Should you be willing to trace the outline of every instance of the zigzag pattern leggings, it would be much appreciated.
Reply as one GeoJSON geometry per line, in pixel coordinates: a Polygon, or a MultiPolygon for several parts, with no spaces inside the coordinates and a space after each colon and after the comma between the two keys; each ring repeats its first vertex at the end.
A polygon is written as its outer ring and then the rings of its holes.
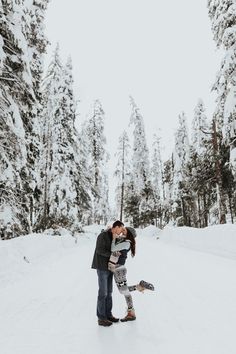
{"type": "Polygon", "coordinates": [[[133,307],[133,302],[132,297],[130,293],[131,291],[135,291],[136,289],[136,285],[130,286],[127,285],[127,277],[126,279],[127,270],[125,266],[118,266],[118,267],[114,269],[114,278],[117,286],[120,293],[125,296],[125,298],[128,309],[132,309],[133,307]]]}

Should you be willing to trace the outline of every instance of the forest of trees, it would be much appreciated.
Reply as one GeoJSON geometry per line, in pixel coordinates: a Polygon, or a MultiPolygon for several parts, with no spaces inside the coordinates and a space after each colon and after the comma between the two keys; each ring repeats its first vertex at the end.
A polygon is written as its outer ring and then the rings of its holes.
{"type": "Polygon", "coordinates": [[[43,29],[48,0],[0,0],[0,220],[0,226],[11,231],[12,237],[51,228],[65,227],[75,233],[82,225],[94,223],[105,224],[112,218],[118,218],[137,227],[143,227],[153,223],[161,228],[169,223],[179,226],[205,227],[211,224],[234,222],[236,215],[236,6],[233,0],[208,0],[208,12],[212,25],[213,36],[217,46],[224,54],[213,88],[217,95],[215,111],[212,117],[206,117],[204,103],[200,98],[193,109],[193,118],[190,135],[185,113],[181,112],[178,117],[179,122],[172,154],[169,159],[164,161],[162,157],[161,137],[154,135],[151,149],[146,141],[144,119],[133,97],[130,98],[130,124],[133,130],[132,145],[126,130],[121,134],[116,154],[117,164],[114,176],[116,180],[116,211],[112,211],[109,205],[108,162],[110,157],[107,151],[104,129],[105,115],[101,102],[97,100],[93,103],[87,118],[77,129],[75,125],[79,109],[73,89],[73,74],[72,61],[70,56],[65,64],[61,62],[59,44],[56,48],[46,71],[43,62],[48,42],[43,29]]]}

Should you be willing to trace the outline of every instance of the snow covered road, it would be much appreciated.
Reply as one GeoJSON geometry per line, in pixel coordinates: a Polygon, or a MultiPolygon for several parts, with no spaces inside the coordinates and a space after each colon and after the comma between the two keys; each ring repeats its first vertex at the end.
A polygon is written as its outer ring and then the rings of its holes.
{"type": "MultiPolygon", "coordinates": [[[[97,279],[96,272],[90,269],[95,243],[94,235],[85,234],[74,244],[64,245],[59,249],[40,258],[31,256],[34,252],[28,252],[29,263],[22,261],[14,271],[10,271],[11,264],[8,264],[8,274],[0,273],[0,354],[100,354],[117,353],[200,354],[235,354],[236,348],[234,337],[236,325],[236,293],[235,260],[196,251],[149,237],[140,236],[137,240],[137,256],[127,262],[129,283],[133,284],[142,279],[153,282],[156,287],[156,292],[134,293],[134,298],[137,320],[133,322],[115,324],[108,328],[98,327],[95,314],[97,290],[97,279]]],[[[114,315],[122,317],[125,313],[125,301],[114,286],[114,315]]],[[[21,256],[26,251],[20,248],[21,256]]]]}

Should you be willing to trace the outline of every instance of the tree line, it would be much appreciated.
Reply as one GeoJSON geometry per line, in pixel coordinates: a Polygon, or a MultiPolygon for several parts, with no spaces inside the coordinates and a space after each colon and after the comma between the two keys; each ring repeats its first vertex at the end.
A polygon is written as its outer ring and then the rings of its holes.
{"type": "Polygon", "coordinates": [[[203,227],[215,223],[234,222],[236,210],[236,190],[235,185],[236,163],[236,141],[235,82],[236,10],[233,0],[208,1],[208,10],[211,21],[214,38],[218,47],[224,49],[225,54],[213,88],[217,93],[216,109],[212,117],[206,117],[204,103],[200,99],[195,107],[190,138],[184,111],[179,116],[179,125],[175,135],[175,145],[171,157],[164,162],[161,152],[161,138],[155,134],[150,154],[146,140],[144,120],[134,99],[130,96],[131,115],[130,122],[133,128],[133,139],[132,148],[126,130],[120,136],[116,154],[117,164],[115,175],[117,183],[116,192],[116,211],[111,211],[109,204],[108,169],[107,164],[110,157],[106,148],[106,138],[104,132],[104,120],[105,114],[101,103],[98,99],[93,103],[86,119],[78,130],[76,123],[78,108],[73,89],[73,74],[72,61],[70,56],[65,64],[61,62],[59,45],[55,50],[48,68],[44,70],[44,58],[48,42],[44,32],[44,20],[49,0],[0,0],[0,162],[0,223],[2,228],[11,228],[13,236],[53,228],[64,227],[73,231],[78,230],[80,224],[100,223],[105,225],[111,217],[119,218],[137,227],[153,224],[162,227],[169,223],[198,227],[203,227]]]}

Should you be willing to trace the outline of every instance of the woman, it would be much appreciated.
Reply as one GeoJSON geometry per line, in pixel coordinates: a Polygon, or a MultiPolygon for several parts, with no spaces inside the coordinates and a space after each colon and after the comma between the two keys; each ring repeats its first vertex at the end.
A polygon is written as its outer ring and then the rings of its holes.
{"type": "Polygon", "coordinates": [[[119,292],[125,296],[127,307],[127,315],[120,321],[124,322],[128,321],[132,321],[136,319],[133,303],[132,297],[130,292],[137,290],[143,292],[145,289],[154,290],[153,285],[142,280],[137,285],[129,286],[127,284],[127,280],[126,276],[127,272],[125,265],[127,254],[130,250],[133,258],[135,256],[136,242],[135,243],[136,232],[134,228],[130,227],[125,227],[127,228],[123,228],[123,235],[121,236],[113,235],[113,238],[111,246],[111,254],[108,265],[108,269],[114,273],[115,282],[116,282],[119,292]]]}

